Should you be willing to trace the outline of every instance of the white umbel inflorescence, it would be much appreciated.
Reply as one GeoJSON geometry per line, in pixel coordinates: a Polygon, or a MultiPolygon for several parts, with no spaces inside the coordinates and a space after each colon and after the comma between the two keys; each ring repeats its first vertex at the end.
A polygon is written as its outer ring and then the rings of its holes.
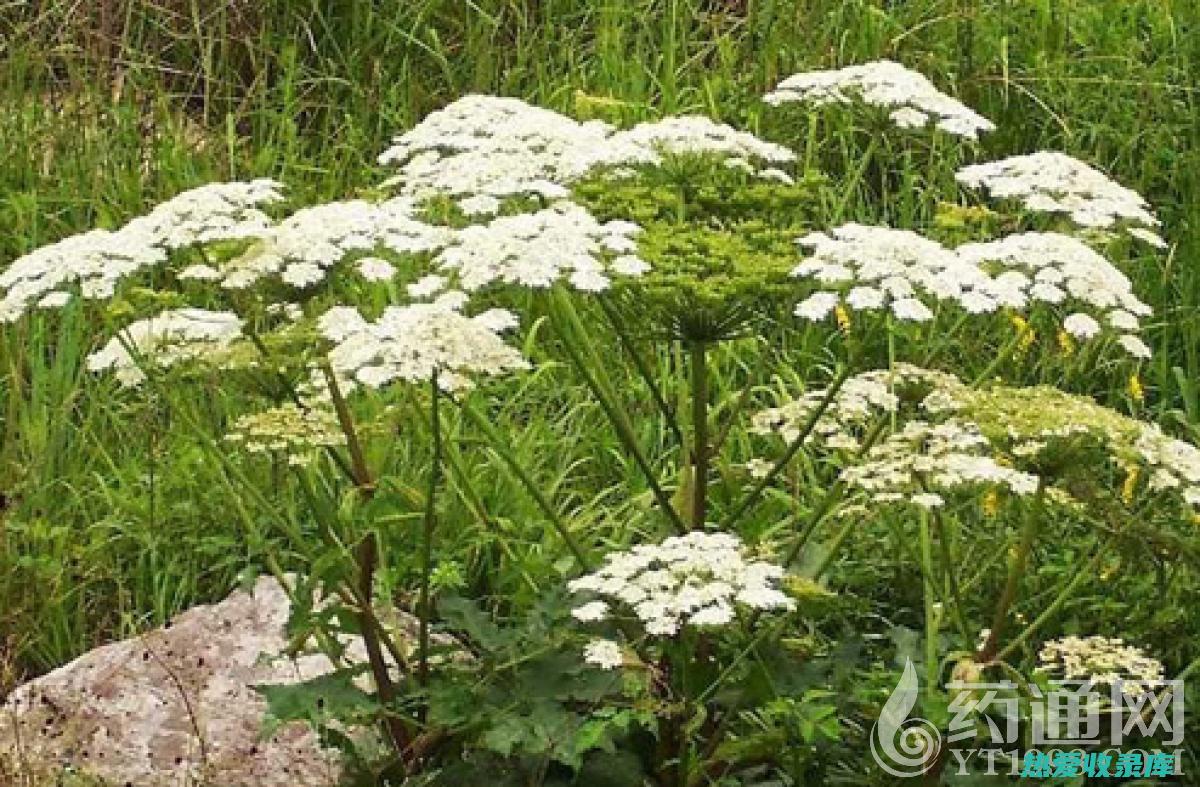
{"type": "Polygon", "coordinates": [[[610,287],[612,275],[640,275],[650,267],[638,257],[636,237],[642,229],[628,221],[599,222],[584,208],[569,202],[561,202],[538,212],[497,218],[487,224],[469,226],[457,233],[452,243],[435,257],[434,264],[447,276],[453,275],[456,285],[468,291],[475,291],[492,284],[507,284],[533,288],[546,288],[558,281],[565,281],[578,290],[599,291],[610,287]]]}
{"type": "Polygon", "coordinates": [[[956,179],[966,187],[986,190],[993,199],[1018,201],[1028,211],[1066,214],[1076,224],[1085,228],[1108,229],[1120,223],[1135,225],[1130,234],[1157,247],[1164,245],[1162,239],[1145,228],[1159,226],[1159,221],[1150,211],[1146,200],[1136,192],[1117,183],[1101,172],[1081,161],[1059,151],[1040,151],[1032,154],[1014,156],[1002,160],[966,166],[956,172],[956,179]]]}
{"type": "MultiPolygon", "coordinates": [[[[448,228],[429,225],[414,218],[414,205],[409,198],[397,198],[379,203],[357,200],[333,202],[299,210],[263,234],[261,241],[227,264],[220,272],[223,287],[241,290],[268,276],[278,276],[284,283],[303,290],[322,282],[333,268],[349,255],[374,252],[383,249],[399,254],[415,254],[433,251],[445,245],[454,233],[448,228]]],[[[373,281],[374,276],[368,271],[363,277],[373,281]]]]}
{"type": "Polygon", "coordinates": [[[1044,643],[1039,651],[1037,671],[1068,681],[1089,681],[1094,684],[1120,685],[1125,693],[1137,695],[1152,689],[1164,680],[1164,667],[1160,661],[1148,655],[1143,649],[1127,643],[1122,639],[1099,636],[1067,636],[1044,643]]]}
{"type": "Polygon", "coordinates": [[[376,322],[369,322],[353,307],[340,306],[329,310],[318,321],[319,332],[334,344],[327,357],[336,375],[350,387],[357,384],[377,389],[395,381],[419,382],[428,381],[436,374],[439,387],[449,392],[470,388],[474,376],[498,376],[528,368],[529,364],[520,353],[502,340],[500,333],[515,326],[516,318],[509,311],[494,309],[469,317],[459,311],[466,298],[444,296],[433,302],[388,307],[376,322]]]}
{"type": "Polygon", "coordinates": [[[818,105],[851,103],[856,100],[889,111],[891,121],[903,128],[918,128],[932,124],[938,129],[950,134],[974,140],[982,133],[994,130],[994,124],[959,101],[939,91],[928,78],[893,61],[881,60],[838,69],[798,73],[787,78],[772,92],[766,95],[764,100],[771,105],[800,102],[818,105]]]}
{"type": "Polygon", "coordinates": [[[972,294],[987,286],[988,278],[977,266],[967,264],[951,250],[912,231],[850,223],[826,232],[812,233],[798,240],[798,244],[811,250],[811,254],[792,271],[794,277],[812,279],[828,288],[810,296],[796,307],[796,316],[815,321],[825,318],[841,302],[856,310],[889,310],[897,319],[918,322],[932,319],[936,300],[954,298],[971,311],[989,311],[995,308],[994,300],[979,300],[972,294]]]}
{"type": "Polygon", "coordinates": [[[598,570],[569,583],[570,591],[592,595],[597,599],[577,607],[572,614],[584,623],[602,621],[621,610],[630,610],[650,636],[673,637],[685,626],[719,626],[733,622],[737,606],[758,610],[791,610],[796,602],[775,587],[783,574],[782,567],[767,562],[747,560],[741,540],[733,534],[693,532],[683,536],[670,537],[656,545],[638,545],[628,551],[610,554],[598,570]]]}
{"type": "Polygon", "coordinates": [[[1147,358],[1151,350],[1135,335],[1140,329],[1139,318],[1151,315],[1152,310],[1134,294],[1130,280],[1104,257],[1079,239],[1064,234],[1032,232],[1008,236],[991,242],[966,244],[957,248],[956,253],[968,263],[992,271],[990,293],[1001,304],[1018,310],[1039,303],[1057,306],[1068,312],[1063,329],[1076,338],[1086,340],[1102,333],[1117,334],[1121,345],[1133,356],[1147,358]]]}
{"type": "Polygon", "coordinates": [[[897,432],[870,448],[859,462],[844,469],[840,477],[848,486],[864,490],[875,503],[889,504],[907,501],[924,508],[934,508],[945,504],[939,492],[951,492],[965,487],[1002,486],[1017,495],[1028,495],[1038,491],[1039,477],[1003,465],[993,457],[991,444],[974,423],[951,419],[940,424],[918,420],[909,421],[897,432]]]}
{"type": "MultiPolygon", "coordinates": [[[[963,384],[953,375],[899,362],[892,370],[872,370],[847,378],[820,414],[805,440],[805,444],[819,444],[835,450],[859,450],[862,445],[862,435],[883,417],[898,414],[902,401],[901,394],[916,390],[918,399],[914,402],[919,410],[931,415],[939,414],[956,406],[949,398],[948,392],[957,390],[963,384]]],[[[789,444],[801,437],[803,427],[811,420],[828,396],[828,388],[811,390],[778,406],[760,411],[752,417],[751,432],[762,435],[777,435],[789,444]]]]}
{"type": "Polygon", "coordinates": [[[1134,445],[1135,452],[1146,464],[1150,472],[1148,484],[1151,491],[1176,490],[1190,506],[1200,507],[1200,450],[1195,445],[1169,436],[1155,424],[1144,424],[1134,445]]]}
{"type": "Polygon", "coordinates": [[[227,441],[240,446],[249,453],[269,453],[286,455],[288,463],[294,466],[303,466],[311,460],[313,451],[320,448],[342,445],[346,442],[335,413],[328,407],[320,404],[304,405],[288,402],[273,408],[239,417],[225,437],[227,441]]]}
{"type": "Polygon", "coordinates": [[[14,261],[0,276],[0,323],[17,321],[32,306],[60,309],[76,291],[86,299],[106,299],[112,297],[120,280],[166,262],[170,251],[196,244],[260,237],[269,228],[272,220],[257,207],[282,200],[279,183],[268,180],[253,181],[210,184],[186,191],[154,208],[149,214],[135,219],[115,231],[96,229],[41,247],[14,261]]]}
{"type": "Polygon", "coordinates": [[[242,335],[242,320],[231,312],[219,312],[190,308],[165,311],[151,318],[137,321],[124,328],[100,350],[87,356],[86,366],[92,372],[112,372],[121,384],[128,387],[137,386],[146,379],[140,361],[166,368],[186,360],[201,359],[218,360],[223,352],[242,335]]]}
{"type": "Polygon", "coordinates": [[[1137,358],[1149,358],[1151,349],[1139,338],[1140,320],[1153,312],[1134,294],[1130,280],[1108,260],[1078,238],[1058,233],[1028,232],[951,249],[911,231],[849,223],[825,233],[813,233],[797,241],[812,251],[793,271],[794,276],[815,281],[822,287],[797,305],[795,315],[811,321],[823,320],[840,304],[858,311],[889,310],[899,320],[922,321],[931,319],[938,304],[945,301],[971,314],[993,313],[1003,309],[1024,313],[1038,307],[1053,307],[1064,312],[1062,329],[1077,339],[1086,340],[1102,335],[1112,336],[1127,353],[1137,358]]]}
{"type": "Polygon", "coordinates": [[[495,214],[502,198],[534,194],[550,201],[568,197],[567,187],[597,169],[660,164],[663,154],[698,153],[761,163],[772,169],[795,160],[792,151],[703,117],[689,116],[644,123],[622,132],[601,121],[578,122],[559,113],[510,98],[469,95],[431,114],[411,130],[395,138],[393,145],[379,157],[380,164],[399,166],[399,173],[386,183],[420,199],[440,194],[454,197],[469,215],[495,214]]]}

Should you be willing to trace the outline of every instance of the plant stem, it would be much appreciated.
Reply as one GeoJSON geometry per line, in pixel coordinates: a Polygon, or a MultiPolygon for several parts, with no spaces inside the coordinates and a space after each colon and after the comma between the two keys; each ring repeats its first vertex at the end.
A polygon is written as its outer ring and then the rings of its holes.
{"type": "Polygon", "coordinates": [[[922,511],[919,517],[919,537],[921,558],[923,570],[923,585],[925,632],[926,691],[931,694],[935,691],[939,683],[938,642],[938,618],[934,597],[934,583],[932,546],[928,511],[922,511]]]}
{"type": "Polygon", "coordinates": [[[432,569],[432,546],[436,524],[436,496],[441,474],[442,458],[442,443],[440,418],[438,405],[440,397],[436,370],[430,377],[430,421],[432,448],[432,455],[428,487],[425,505],[422,541],[419,634],[418,683],[422,686],[427,686],[429,670],[429,625],[432,614],[430,589],[432,569]]]}
{"type": "Polygon", "coordinates": [[[1026,512],[1024,523],[1016,553],[1011,560],[1008,574],[1004,588],[996,606],[989,635],[977,654],[975,660],[980,663],[988,663],[995,659],[1000,639],[1007,620],[1008,611],[1016,597],[1020,582],[1024,574],[1028,556],[1032,548],[1040,522],[1042,510],[1041,502],[1044,495],[1044,487],[1039,487],[1031,510],[1026,512]]]}
{"type": "Polygon", "coordinates": [[[567,294],[557,288],[552,295],[551,317],[568,355],[585,382],[594,394],[616,432],[619,439],[641,470],[656,501],[679,533],[687,532],[687,527],[659,483],[655,473],[638,442],[624,409],[618,404],[611,385],[604,375],[603,367],[593,355],[593,363],[589,366],[577,340],[577,332],[582,332],[583,328],[567,294]]]}
{"type": "Polygon", "coordinates": [[[689,347],[691,363],[691,397],[693,444],[692,453],[694,472],[692,491],[692,529],[704,529],[707,513],[708,477],[710,460],[708,438],[708,378],[706,344],[703,340],[691,341],[689,347]]]}
{"type": "Polygon", "coordinates": [[[374,495],[375,483],[367,465],[363,449],[355,428],[349,408],[342,394],[331,366],[327,360],[321,364],[321,369],[327,384],[340,427],[346,439],[351,461],[351,472],[355,483],[361,493],[368,498],[374,495]]]}
{"type": "Polygon", "coordinates": [[[984,383],[988,380],[1004,361],[1008,359],[1023,337],[1023,331],[1017,330],[1014,337],[1003,346],[990,363],[976,378],[974,382],[974,387],[984,383]]]}

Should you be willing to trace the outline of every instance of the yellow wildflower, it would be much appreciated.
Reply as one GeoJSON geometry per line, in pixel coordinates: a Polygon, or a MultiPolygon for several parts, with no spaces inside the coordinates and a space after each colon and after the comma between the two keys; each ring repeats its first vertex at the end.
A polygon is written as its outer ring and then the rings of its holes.
{"type": "Polygon", "coordinates": [[[998,491],[993,487],[984,494],[982,504],[984,514],[989,517],[995,516],[998,513],[1000,505],[1000,499],[998,491]]]}
{"type": "Polygon", "coordinates": [[[1021,315],[1013,314],[1010,319],[1019,336],[1018,347],[1018,351],[1022,352],[1026,351],[1033,345],[1036,340],[1036,334],[1028,322],[1021,315]]]}
{"type": "Polygon", "coordinates": [[[1060,349],[1065,356],[1070,356],[1074,353],[1075,347],[1075,343],[1072,337],[1064,330],[1060,329],[1057,335],[1058,343],[1060,349]]]}
{"type": "Polygon", "coordinates": [[[851,319],[850,314],[843,304],[838,303],[834,310],[835,316],[839,329],[844,332],[848,332],[851,326],[851,319]]]}
{"type": "Polygon", "coordinates": [[[1128,391],[1131,397],[1135,402],[1142,403],[1145,397],[1145,392],[1144,387],[1137,372],[1134,372],[1130,377],[1128,383],[1128,391]]]}
{"type": "Polygon", "coordinates": [[[1130,466],[1126,471],[1126,476],[1123,485],[1121,495],[1123,500],[1128,504],[1132,502],[1139,477],[1139,469],[1135,466],[1130,466]]]}

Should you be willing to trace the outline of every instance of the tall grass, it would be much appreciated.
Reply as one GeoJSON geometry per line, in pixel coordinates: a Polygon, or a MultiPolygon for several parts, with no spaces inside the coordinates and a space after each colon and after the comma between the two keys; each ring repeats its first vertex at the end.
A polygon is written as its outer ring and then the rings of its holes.
{"type": "MultiPolygon", "coordinates": [[[[182,188],[213,179],[271,176],[288,182],[298,202],[343,195],[380,179],[373,159],[392,135],[456,96],[473,91],[514,95],[562,110],[630,121],[664,112],[698,112],[736,121],[792,143],[846,186],[836,218],[883,221],[867,196],[874,172],[855,180],[870,134],[845,122],[819,147],[806,147],[809,121],[802,115],[770,114],[755,99],[792,71],[889,57],[915,66],[995,120],[1002,131],[984,143],[983,155],[1060,148],[1095,163],[1149,197],[1166,220],[1173,253],[1131,272],[1139,293],[1157,312],[1156,357],[1146,375],[1152,406],[1200,426],[1196,388],[1200,370],[1200,144],[1200,6],[1171,0],[909,0],[748,0],[469,0],[263,0],[257,3],[181,0],[32,4],[0,1],[0,264],[35,246],[89,226],[115,224],[182,188]]],[[[0,335],[0,493],[0,665],[14,661],[25,671],[43,671],[100,641],[161,621],[189,603],[220,595],[258,555],[268,517],[297,515],[291,500],[277,499],[279,511],[233,511],[223,470],[205,464],[187,436],[153,406],[131,406],[79,367],[93,332],[69,311],[64,319],[31,320],[0,335]],[[140,424],[144,442],[122,441],[130,423],[140,424]]],[[[582,527],[624,511],[634,523],[650,502],[618,499],[610,479],[636,476],[601,423],[596,406],[579,388],[562,387],[566,372],[550,363],[533,375],[501,421],[521,425],[513,442],[582,527]],[[574,445],[567,462],[538,450],[543,445],[574,445]],[[530,419],[520,403],[536,402],[541,418],[530,419]]],[[[502,559],[516,567],[506,593],[534,592],[535,578],[554,572],[554,552],[529,531],[537,510],[500,471],[451,457],[451,479],[464,493],[447,516],[459,545],[471,545],[463,576],[489,583],[489,565],[502,559]]],[[[881,176],[940,184],[950,196],[957,152],[941,149],[881,176]]],[[[751,375],[731,356],[713,399],[729,400],[751,375]]],[[[213,396],[193,403],[195,417],[219,422],[238,405],[213,396]]],[[[888,207],[909,222],[931,217],[936,204],[898,200],[888,207]]],[[[388,461],[420,463],[422,440],[402,440],[388,461]]],[[[467,425],[450,423],[451,441],[471,439],[467,425]]],[[[400,424],[401,433],[420,434],[421,424],[400,424]]],[[[410,587],[402,565],[391,582],[410,587]]]]}

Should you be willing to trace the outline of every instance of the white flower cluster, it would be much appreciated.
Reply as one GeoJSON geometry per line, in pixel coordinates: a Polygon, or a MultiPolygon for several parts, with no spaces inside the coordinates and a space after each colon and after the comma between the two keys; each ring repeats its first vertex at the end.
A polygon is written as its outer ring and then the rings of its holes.
{"type": "Polygon", "coordinates": [[[1073,307],[1063,323],[1063,329],[1077,339],[1088,340],[1104,332],[1118,334],[1118,343],[1131,355],[1138,358],[1150,358],[1151,350],[1136,334],[1140,329],[1139,318],[1151,315],[1152,310],[1134,294],[1130,280],[1105,258],[1079,239],[1058,233],[1029,232],[1005,237],[991,242],[966,244],[957,248],[956,253],[969,263],[994,271],[988,293],[1001,305],[1024,310],[1029,304],[1039,302],[1073,307]]]}
{"type": "Polygon", "coordinates": [[[1043,644],[1039,652],[1039,665],[1036,670],[1068,681],[1079,680],[1111,685],[1121,680],[1123,690],[1129,694],[1142,694],[1164,680],[1164,667],[1160,661],[1150,656],[1141,648],[1125,643],[1122,638],[1066,636],[1043,644]]]}
{"type": "Polygon", "coordinates": [[[146,378],[139,362],[143,361],[165,368],[186,360],[198,359],[219,360],[223,352],[242,335],[242,319],[230,312],[217,312],[200,309],[187,308],[166,311],[150,318],[137,321],[123,329],[100,350],[87,356],[86,367],[93,372],[111,371],[122,385],[129,387],[140,385],[146,378]]]}
{"type": "Polygon", "coordinates": [[[62,308],[76,291],[86,299],[110,299],[121,279],[166,262],[169,251],[194,244],[257,237],[269,227],[272,220],[257,207],[281,200],[279,184],[268,180],[211,184],[184,192],[114,231],[92,230],[42,247],[14,261],[0,276],[0,323],[17,321],[33,304],[41,308],[62,308]]]}
{"type": "Polygon", "coordinates": [[[403,193],[424,197],[436,194],[464,197],[485,196],[500,198],[531,193],[551,200],[568,196],[564,185],[582,177],[591,168],[594,152],[604,145],[612,129],[600,121],[581,123],[553,111],[531,105],[514,98],[468,95],[429,115],[409,131],[395,138],[392,146],[379,157],[380,164],[401,166],[400,174],[392,180],[401,185],[403,193]]]}
{"type": "Polygon", "coordinates": [[[861,461],[844,469],[840,477],[848,486],[864,490],[874,502],[885,504],[907,501],[924,508],[934,508],[945,504],[940,492],[981,485],[1002,486],[1017,495],[1028,495],[1037,491],[1039,484],[1038,476],[1007,467],[991,456],[991,444],[974,423],[952,419],[941,423],[911,420],[881,443],[871,447],[861,461]]]}
{"type": "MultiPolygon", "coordinates": [[[[413,217],[415,209],[411,199],[398,198],[378,203],[356,200],[333,202],[299,210],[262,234],[261,241],[218,270],[205,266],[193,266],[179,274],[185,278],[218,278],[227,289],[243,289],[267,276],[278,275],[282,281],[296,288],[307,288],[324,280],[332,268],[350,254],[372,252],[381,248],[400,254],[413,254],[434,251],[448,243],[454,232],[448,228],[427,225],[413,217]]],[[[377,264],[359,272],[369,280],[377,280],[383,271],[377,264]]]]}
{"type": "Polygon", "coordinates": [[[584,623],[609,619],[614,605],[630,609],[650,636],[673,637],[685,626],[722,626],[734,620],[736,605],[758,610],[791,610],[796,603],[774,586],[784,573],[781,567],[767,562],[746,560],[741,540],[733,534],[693,532],[686,535],[667,538],[659,545],[638,545],[628,551],[610,554],[601,569],[568,583],[570,590],[600,597],[573,610],[574,617],[584,623]]]}
{"type": "Polygon", "coordinates": [[[708,155],[726,158],[740,168],[754,169],[753,161],[771,165],[759,173],[764,177],[791,183],[791,176],[777,168],[795,161],[795,154],[787,147],[762,140],[751,134],[714,121],[704,116],[691,115],[665,118],[661,120],[641,123],[630,129],[614,133],[607,144],[596,151],[597,165],[617,166],[641,163],[658,164],[662,162],[661,153],[678,155],[685,154],[708,155]]]}
{"type": "Polygon", "coordinates": [[[158,205],[149,213],[130,222],[127,228],[136,233],[153,237],[158,244],[172,250],[200,244],[259,237],[273,222],[258,207],[282,201],[282,184],[268,179],[209,184],[186,191],[158,205]]]}
{"type": "Polygon", "coordinates": [[[473,375],[495,376],[526,369],[529,365],[519,352],[505,343],[498,334],[515,326],[517,318],[506,310],[493,309],[472,317],[460,313],[466,298],[460,293],[448,293],[434,302],[388,307],[376,322],[368,322],[354,307],[333,307],[318,320],[319,333],[334,344],[327,357],[336,375],[350,387],[360,384],[370,388],[380,388],[394,381],[425,382],[436,374],[439,387],[450,393],[470,388],[473,375]]]}
{"type": "Polygon", "coordinates": [[[454,275],[457,286],[472,292],[496,282],[534,288],[546,288],[563,278],[578,290],[599,291],[609,287],[611,274],[637,276],[648,270],[650,266],[637,256],[636,236],[642,229],[628,221],[599,222],[584,208],[569,202],[562,202],[538,212],[498,218],[487,224],[470,226],[458,232],[450,246],[435,256],[434,264],[443,272],[454,275]]]}
{"type": "Polygon", "coordinates": [[[812,250],[812,254],[793,270],[792,275],[799,278],[810,278],[837,290],[816,292],[796,306],[796,316],[813,321],[825,318],[843,299],[849,307],[860,310],[889,309],[898,320],[925,321],[934,317],[930,305],[940,299],[957,299],[969,312],[986,311],[996,308],[993,300],[977,294],[987,286],[989,277],[976,266],[965,263],[957,254],[936,242],[911,231],[849,223],[825,233],[816,232],[799,239],[797,244],[812,250]]]}
{"type": "Polygon", "coordinates": [[[1150,471],[1148,482],[1151,491],[1177,490],[1187,504],[1200,508],[1200,449],[1190,443],[1167,436],[1157,425],[1144,424],[1134,445],[1134,451],[1145,463],[1150,471]]]}
{"type": "Polygon", "coordinates": [[[597,638],[586,644],[584,651],[584,662],[609,670],[621,668],[625,661],[623,652],[619,643],[607,639],[597,638]]]}
{"type": "MultiPolygon", "coordinates": [[[[953,375],[901,363],[892,370],[876,370],[859,374],[846,379],[815,424],[805,443],[817,443],[835,450],[858,450],[861,446],[862,432],[883,416],[898,413],[901,403],[900,391],[921,389],[921,399],[916,405],[927,413],[937,414],[949,408],[947,393],[962,385],[953,375]]],[[[777,407],[760,411],[752,417],[751,432],[764,435],[778,434],[789,445],[800,436],[801,430],[827,397],[827,388],[809,391],[777,407]]]]}
{"type": "Polygon", "coordinates": [[[1074,223],[1085,228],[1108,229],[1122,221],[1139,226],[1129,234],[1157,247],[1166,246],[1160,237],[1146,229],[1159,226],[1159,221],[1150,211],[1145,199],[1135,191],[1122,186],[1082,161],[1057,151],[1042,151],[1032,154],[1015,156],[1001,160],[963,167],[956,175],[957,181],[970,188],[983,188],[995,199],[1020,201],[1028,211],[1067,214],[1074,223]]]}
{"type": "Polygon", "coordinates": [[[438,194],[455,197],[466,212],[475,215],[495,213],[502,198],[520,195],[537,195],[552,201],[568,196],[566,187],[598,168],[659,164],[662,153],[703,153],[779,165],[795,160],[792,151],[702,117],[680,117],[642,124],[622,132],[601,121],[578,122],[566,116],[511,98],[469,95],[430,115],[397,139],[379,158],[380,164],[400,166],[400,172],[385,185],[398,185],[402,193],[422,198],[438,194]]]}
{"type": "Polygon", "coordinates": [[[994,130],[994,124],[957,100],[939,91],[928,78],[893,61],[883,60],[836,69],[794,74],[783,81],[776,90],[766,95],[764,100],[771,105],[800,102],[818,105],[850,103],[854,100],[890,111],[890,119],[900,128],[920,128],[933,123],[937,129],[950,134],[974,140],[982,133],[994,130]]]}
{"type": "Polygon", "coordinates": [[[841,303],[858,310],[889,309],[898,320],[929,321],[938,302],[946,300],[970,314],[989,314],[1004,308],[1022,312],[1043,303],[1070,309],[1063,321],[1063,330],[1084,341],[1102,334],[1115,335],[1120,346],[1135,358],[1149,358],[1151,349],[1136,335],[1140,328],[1139,318],[1150,315],[1152,309],[1134,295],[1130,280],[1099,253],[1077,238],[1057,233],[1030,232],[950,249],[913,232],[851,223],[824,233],[813,233],[797,241],[813,251],[793,272],[793,276],[811,279],[826,287],[808,296],[796,308],[796,315],[808,320],[822,320],[841,303]]]}
{"type": "Polygon", "coordinates": [[[240,446],[249,453],[286,453],[289,464],[302,467],[311,460],[312,451],[317,448],[342,445],[345,441],[335,413],[323,406],[302,406],[289,402],[261,412],[244,415],[236,420],[231,431],[226,434],[225,439],[240,446]]]}

